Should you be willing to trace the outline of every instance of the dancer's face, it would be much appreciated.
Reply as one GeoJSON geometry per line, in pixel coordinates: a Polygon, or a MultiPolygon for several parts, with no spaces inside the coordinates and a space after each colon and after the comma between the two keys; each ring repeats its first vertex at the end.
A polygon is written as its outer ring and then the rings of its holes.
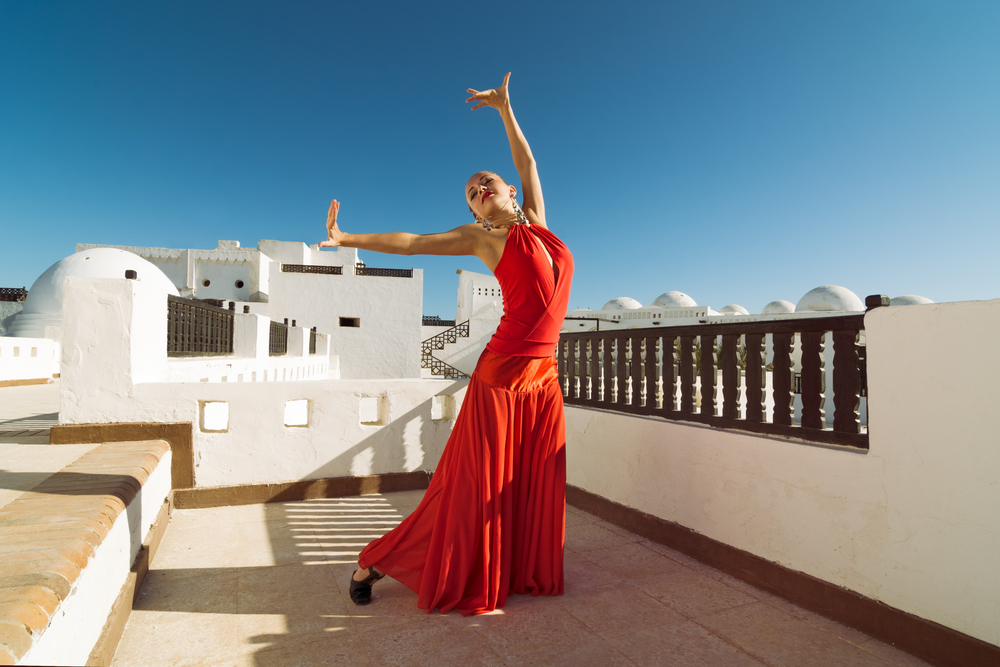
{"type": "Polygon", "coordinates": [[[473,175],[466,184],[466,199],[470,209],[480,218],[489,219],[492,214],[508,206],[509,200],[516,195],[516,187],[507,184],[496,174],[486,171],[482,171],[473,175]]]}

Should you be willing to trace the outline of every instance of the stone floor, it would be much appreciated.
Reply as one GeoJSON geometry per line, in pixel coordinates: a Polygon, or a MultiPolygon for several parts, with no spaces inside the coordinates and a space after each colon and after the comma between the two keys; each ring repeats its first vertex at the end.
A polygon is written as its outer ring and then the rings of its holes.
{"type": "Polygon", "coordinates": [[[376,584],[374,603],[358,608],[348,599],[347,586],[358,550],[411,512],[421,498],[421,491],[371,496],[175,512],[115,656],[115,666],[198,665],[529,665],[696,665],[719,666],[786,665],[914,666],[927,664],[865,635],[794,606],[688,558],[570,507],[567,518],[566,595],[559,597],[512,596],[502,610],[483,616],[427,614],[417,609],[415,594],[390,578],[376,584]]]}

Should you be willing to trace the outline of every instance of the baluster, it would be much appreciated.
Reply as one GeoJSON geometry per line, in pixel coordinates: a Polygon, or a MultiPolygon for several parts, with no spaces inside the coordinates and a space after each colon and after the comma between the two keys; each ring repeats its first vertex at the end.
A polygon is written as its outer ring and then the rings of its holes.
{"type": "Polygon", "coordinates": [[[680,412],[691,415],[694,411],[694,353],[694,336],[680,336],[681,346],[679,364],[679,372],[681,384],[680,412]]]}
{"type": "Polygon", "coordinates": [[[773,375],[772,384],[774,400],[774,412],[772,422],[777,425],[791,426],[792,422],[793,404],[792,380],[793,370],[791,357],[793,333],[774,333],[772,337],[773,345],[773,375]]]}
{"type": "Polygon", "coordinates": [[[628,405],[628,371],[629,339],[620,337],[615,340],[616,350],[616,392],[614,401],[616,405],[628,405]]]}
{"type": "Polygon", "coordinates": [[[576,366],[576,341],[571,339],[568,343],[567,358],[567,377],[566,396],[570,399],[577,398],[576,383],[576,377],[577,373],[576,366]]]}
{"type": "Polygon", "coordinates": [[[722,335],[723,407],[721,416],[732,419],[739,419],[739,390],[740,374],[738,364],[738,355],[737,346],[740,336],[732,334],[722,335]]]}
{"type": "Polygon", "coordinates": [[[802,332],[800,336],[801,342],[802,377],[801,386],[802,411],[801,426],[805,428],[812,428],[821,429],[825,428],[824,398],[825,384],[825,374],[823,368],[824,332],[802,332]]]}
{"type": "Polygon", "coordinates": [[[644,394],[644,406],[650,413],[659,408],[657,397],[659,376],[657,372],[658,368],[659,338],[653,337],[646,337],[644,343],[644,369],[645,373],[644,394]]]}
{"type": "Polygon", "coordinates": [[[716,378],[714,356],[716,347],[715,336],[702,335],[701,340],[701,367],[700,371],[701,383],[701,404],[700,415],[715,416],[716,403],[715,398],[716,378]]]}
{"type": "Polygon", "coordinates": [[[591,394],[591,400],[596,403],[603,401],[604,391],[604,382],[603,345],[604,341],[600,339],[593,339],[591,342],[591,355],[590,360],[592,393],[591,394]]]}
{"type": "Polygon", "coordinates": [[[765,383],[765,376],[763,372],[764,360],[764,334],[755,333],[745,335],[745,344],[747,349],[746,362],[746,395],[747,399],[745,417],[747,421],[758,423],[765,421],[764,389],[765,383]]]}
{"type": "Polygon", "coordinates": [[[676,389],[675,356],[676,337],[670,336],[661,339],[660,355],[662,372],[662,409],[669,413],[677,412],[676,389]]]}
{"type": "Polygon", "coordinates": [[[643,338],[632,337],[630,341],[631,350],[630,373],[631,398],[630,403],[633,407],[640,407],[644,405],[643,397],[644,393],[643,388],[643,338]]]}
{"type": "Polygon", "coordinates": [[[557,372],[564,397],[567,396],[567,382],[566,359],[567,350],[570,343],[565,337],[561,337],[557,345],[556,351],[557,361],[557,372]]]}
{"type": "Polygon", "coordinates": [[[833,430],[839,432],[860,433],[860,424],[858,408],[860,403],[859,395],[860,379],[858,352],[859,331],[853,330],[833,331],[833,365],[834,417],[833,430]]]}

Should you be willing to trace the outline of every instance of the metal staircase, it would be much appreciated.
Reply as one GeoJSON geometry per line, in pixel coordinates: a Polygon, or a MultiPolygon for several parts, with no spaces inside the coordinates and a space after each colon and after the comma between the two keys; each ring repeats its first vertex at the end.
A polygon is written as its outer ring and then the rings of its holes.
{"type": "Polygon", "coordinates": [[[470,376],[433,356],[433,350],[443,350],[446,344],[455,344],[459,337],[467,338],[469,334],[469,321],[467,320],[421,342],[421,368],[429,369],[433,375],[442,376],[447,379],[468,379],[470,376]]]}

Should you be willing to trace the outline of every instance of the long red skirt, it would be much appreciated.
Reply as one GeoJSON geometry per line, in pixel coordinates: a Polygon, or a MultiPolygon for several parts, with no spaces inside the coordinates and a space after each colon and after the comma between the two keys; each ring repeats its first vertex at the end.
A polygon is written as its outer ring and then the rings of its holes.
{"type": "Polygon", "coordinates": [[[365,546],[358,559],[362,567],[374,566],[418,593],[418,608],[446,612],[456,608],[464,615],[488,612],[503,606],[509,593],[556,596],[563,593],[563,557],[565,526],[565,430],[563,399],[554,358],[513,357],[484,351],[470,380],[460,413],[425,495],[416,510],[389,533],[365,546]]]}

